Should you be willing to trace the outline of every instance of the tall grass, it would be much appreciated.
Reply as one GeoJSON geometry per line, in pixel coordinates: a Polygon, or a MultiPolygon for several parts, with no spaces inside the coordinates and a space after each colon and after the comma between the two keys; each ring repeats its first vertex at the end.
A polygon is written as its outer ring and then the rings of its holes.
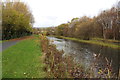
{"type": "Polygon", "coordinates": [[[93,62],[93,66],[92,66],[87,70],[79,63],[75,62],[73,57],[71,56],[67,56],[65,57],[61,56],[65,53],[63,51],[59,51],[57,50],[55,45],[49,44],[49,40],[45,37],[47,36],[41,35],[40,36],[40,40],[42,48],[44,62],[46,66],[44,67],[44,71],[48,72],[47,73],[47,76],[45,77],[50,78],[112,78],[114,77],[112,73],[111,64],[111,62],[110,64],[107,58],[106,59],[107,62],[106,67],[104,64],[104,69],[99,67],[98,67],[97,63],[99,62],[99,57],[100,55],[97,56],[94,63],[93,62]],[[94,76],[94,68],[98,68],[96,69],[98,70],[96,74],[94,76]],[[95,76],[96,75],[98,76],[95,76]]]}

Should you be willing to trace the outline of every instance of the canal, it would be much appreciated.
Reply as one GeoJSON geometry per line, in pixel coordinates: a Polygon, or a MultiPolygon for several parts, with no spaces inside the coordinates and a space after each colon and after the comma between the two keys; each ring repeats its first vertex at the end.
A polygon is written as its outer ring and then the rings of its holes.
{"type": "Polygon", "coordinates": [[[120,61],[118,57],[119,57],[120,50],[106,47],[102,46],[95,45],[86,43],[81,43],[76,41],[61,39],[53,37],[46,37],[50,40],[50,44],[52,44],[56,45],[56,47],[59,51],[63,50],[64,52],[63,56],[69,55],[73,56],[75,61],[81,64],[87,69],[92,67],[94,70],[96,65],[97,65],[97,68],[94,73],[95,75],[98,69],[99,68],[105,69],[103,68],[108,67],[107,63],[112,66],[109,68],[112,70],[112,74],[113,72],[116,77],[118,75],[119,67],[119,61],[120,61]]]}

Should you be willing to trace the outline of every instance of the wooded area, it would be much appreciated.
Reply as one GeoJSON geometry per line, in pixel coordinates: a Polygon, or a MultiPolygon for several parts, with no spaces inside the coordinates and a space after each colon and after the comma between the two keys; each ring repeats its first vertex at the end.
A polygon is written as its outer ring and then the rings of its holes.
{"type": "Polygon", "coordinates": [[[3,40],[8,39],[16,38],[24,36],[29,35],[32,33],[32,26],[34,22],[34,20],[33,15],[32,15],[30,10],[29,8],[25,3],[21,2],[3,2],[2,5],[2,15],[3,13],[2,18],[2,38],[3,40]]]}
{"type": "Polygon", "coordinates": [[[63,24],[60,25],[54,28],[55,27],[47,28],[46,30],[48,35],[56,35],[61,36],[72,37],[88,40],[94,37],[104,38],[105,39],[109,39],[120,40],[120,9],[119,11],[120,7],[119,9],[117,4],[116,6],[111,8],[112,9],[101,11],[101,13],[99,15],[92,18],[85,16],[84,16],[80,18],[73,18],[70,22],[63,24]]]}

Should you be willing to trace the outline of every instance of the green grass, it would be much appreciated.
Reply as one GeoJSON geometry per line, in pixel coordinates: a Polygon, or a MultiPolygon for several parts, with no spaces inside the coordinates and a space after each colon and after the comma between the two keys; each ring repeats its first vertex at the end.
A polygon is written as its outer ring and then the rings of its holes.
{"type": "Polygon", "coordinates": [[[3,50],[2,57],[2,68],[3,72],[2,74],[3,78],[43,78],[45,76],[45,72],[43,71],[43,67],[44,65],[42,61],[41,60],[42,55],[40,47],[39,47],[37,42],[35,41],[38,39],[28,39],[24,40],[11,47],[4,51],[3,50]]]}
{"type": "Polygon", "coordinates": [[[3,42],[1,41],[0,41],[1,44],[3,42]]]}
{"type": "Polygon", "coordinates": [[[1,40],[0,43],[3,43],[4,42],[9,40],[1,40]]]}
{"type": "Polygon", "coordinates": [[[93,40],[83,40],[75,38],[65,37],[61,36],[57,36],[60,38],[72,40],[81,42],[86,43],[99,45],[113,48],[118,49],[120,49],[120,45],[118,45],[111,43],[107,43],[99,41],[93,40]]]}
{"type": "Polygon", "coordinates": [[[116,42],[120,42],[119,40],[115,40],[109,39],[97,38],[92,38],[92,40],[103,41],[112,42],[112,43],[116,42]]]}

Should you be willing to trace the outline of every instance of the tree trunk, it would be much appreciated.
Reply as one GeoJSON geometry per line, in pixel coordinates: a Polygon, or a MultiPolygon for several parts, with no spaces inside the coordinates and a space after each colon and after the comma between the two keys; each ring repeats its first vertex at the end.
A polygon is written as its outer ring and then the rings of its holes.
{"type": "Polygon", "coordinates": [[[106,39],[106,33],[104,28],[103,31],[103,38],[106,39]]]}

